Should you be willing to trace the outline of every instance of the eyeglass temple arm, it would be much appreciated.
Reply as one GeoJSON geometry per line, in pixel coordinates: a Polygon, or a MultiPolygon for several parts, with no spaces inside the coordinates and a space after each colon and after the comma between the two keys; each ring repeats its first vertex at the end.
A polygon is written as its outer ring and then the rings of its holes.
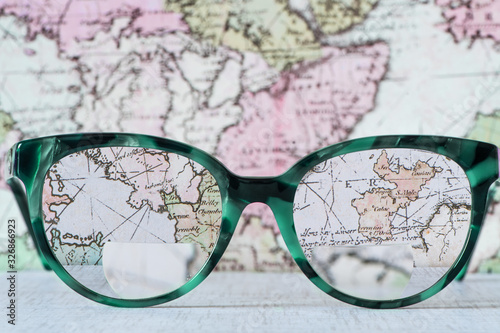
{"type": "MultiPolygon", "coordinates": [[[[500,185],[500,178],[495,184],[495,185],[490,188],[490,190],[488,194],[487,205],[486,207],[491,207],[493,203],[495,195],[496,191],[497,192],[500,185]]],[[[467,273],[470,262],[470,258],[456,277],[455,280],[459,281],[463,281],[467,273]]],[[[499,161],[499,170],[500,168],[500,159],[499,161]]],[[[499,157],[500,155],[500,149],[499,151],[499,157]]]]}
{"type": "Polygon", "coordinates": [[[29,233],[37,251],[39,257],[43,266],[47,270],[51,270],[50,266],[49,266],[41,252],[36,240],[34,233],[33,228],[30,221],[27,198],[25,192],[24,187],[20,180],[14,177],[10,177],[12,178],[7,179],[7,183],[11,188],[20,210],[29,233]]]}
{"type": "Polygon", "coordinates": [[[4,162],[5,162],[4,176],[7,184],[9,185],[13,193],[22,215],[28,231],[33,242],[35,246],[37,252],[43,266],[47,270],[51,270],[49,265],[45,258],[42,254],[35,237],[33,228],[31,224],[31,220],[29,215],[29,211],[27,197],[24,185],[14,174],[13,169],[14,169],[15,153],[15,146],[8,151],[4,162]]]}
{"type": "Polygon", "coordinates": [[[463,281],[467,273],[470,261],[469,259],[457,276],[456,275],[455,280],[459,281],[463,281]]]}

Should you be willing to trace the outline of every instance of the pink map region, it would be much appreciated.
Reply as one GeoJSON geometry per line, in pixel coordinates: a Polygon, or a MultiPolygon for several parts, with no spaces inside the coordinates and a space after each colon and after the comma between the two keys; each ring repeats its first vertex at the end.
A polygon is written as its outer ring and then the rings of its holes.
{"type": "MultiPolygon", "coordinates": [[[[346,48],[327,47],[323,49],[323,55],[320,60],[300,63],[288,71],[282,73],[280,79],[271,88],[254,93],[244,92],[240,100],[240,104],[244,110],[243,119],[236,125],[229,128],[222,134],[217,154],[224,164],[237,174],[248,176],[274,176],[283,173],[298,160],[316,149],[344,140],[363,116],[374,108],[378,85],[386,73],[389,56],[389,49],[386,43],[381,42],[372,45],[346,48]]],[[[245,215],[263,215],[263,223],[267,225],[275,225],[269,208],[259,205],[253,205],[245,210],[245,215]]]]}
{"type": "Polygon", "coordinates": [[[328,47],[323,49],[323,56],[319,61],[299,63],[288,71],[282,73],[280,79],[271,88],[254,93],[244,91],[239,103],[244,109],[243,119],[236,125],[229,128],[222,134],[217,154],[232,171],[244,176],[274,176],[286,171],[296,161],[312,151],[345,139],[360,119],[374,108],[377,88],[386,71],[386,67],[389,57],[389,47],[384,43],[378,43],[373,45],[347,48],[328,47]]]}
{"type": "MultiPolygon", "coordinates": [[[[163,11],[163,0],[149,0],[145,1],[129,0],[117,1],[113,0],[65,1],[32,0],[28,1],[8,0],[0,0],[0,14],[11,14],[23,19],[28,25],[28,32],[27,37],[31,40],[41,33],[53,39],[58,39],[60,50],[64,52],[71,42],[91,39],[100,31],[109,32],[114,21],[119,18],[129,18],[128,24],[119,31],[119,35],[129,35],[135,32],[142,36],[145,36],[173,31],[189,32],[189,27],[182,19],[182,14],[163,11]]],[[[121,36],[116,36],[117,40],[121,36]]]]}
{"type": "Polygon", "coordinates": [[[445,8],[443,14],[447,21],[444,25],[444,28],[451,33],[456,41],[460,41],[468,38],[472,40],[479,38],[490,38],[497,42],[500,42],[500,0],[471,0],[455,8],[450,7],[452,1],[444,0],[437,0],[436,4],[445,8]]]}

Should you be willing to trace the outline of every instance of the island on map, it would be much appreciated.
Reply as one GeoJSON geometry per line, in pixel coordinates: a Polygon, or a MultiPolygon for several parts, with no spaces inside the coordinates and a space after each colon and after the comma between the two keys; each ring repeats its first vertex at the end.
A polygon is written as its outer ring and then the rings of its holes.
{"type": "Polygon", "coordinates": [[[384,149],[374,166],[375,173],[383,180],[387,181],[396,187],[389,189],[384,189],[376,188],[363,194],[361,198],[355,199],[351,202],[360,216],[359,223],[359,232],[370,239],[375,238],[379,238],[383,240],[388,240],[392,238],[392,226],[391,221],[393,216],[399,209],[407,207],[411,202],[416,200],[422,187],[438,173],[442,171],[442,168],[429,166],[428,164],[422,161],[418,161],[412,169],[399,166],[393,171],[387,156],[387,152],[384,149]]]}

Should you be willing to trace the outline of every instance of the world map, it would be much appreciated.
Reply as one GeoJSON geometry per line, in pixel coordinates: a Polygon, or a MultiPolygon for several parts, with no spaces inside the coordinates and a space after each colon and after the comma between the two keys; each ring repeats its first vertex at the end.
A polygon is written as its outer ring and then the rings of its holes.
{"type": "MultiPolygon", "coordinates": [[[[308,153],[330,144],[356,137],[385,134],[435,134],[478,138],[500,145],[494,128],[485,128],[485,118],[498,121],[499,97],[499,1],[458,1],[438,0],[434,2],[378,0],[343,1],[307,0],[238,1],[200,0],[98,1],[44,0],[26,1],[0,0],[0,158],[18,140],[52,134],[93,131],[113,131],[151,134],[192,144],[216,156],[233,172],[247,176],[279,175],[308,153]]],[[[219,270],[296,270],[283,242],[271,211],[265,205],[253,204],[246,209],[230,245],[218,266],[219,270]]],[[[500,229],[489,223],[493,231],[471,266],[475,270],[496,260],[499,250],[500,229]]],[[[18,245],[26,254],[20,265],[28,267],[39,265],[25,230],[19,227],[18,245]]],[[[13,205],[5,205],[5,216],[21,217],[13,205]]],[[[2,202],[13,202],[6,185],[2,182],[2,202]]],[[[165,198],[150,198],[153,213],[165,198]]],[[[3,230],[0,234],[0,253],[6,237],[3,230]]],[[[500,213],[492,207],[490,220],[500,213]]]]}

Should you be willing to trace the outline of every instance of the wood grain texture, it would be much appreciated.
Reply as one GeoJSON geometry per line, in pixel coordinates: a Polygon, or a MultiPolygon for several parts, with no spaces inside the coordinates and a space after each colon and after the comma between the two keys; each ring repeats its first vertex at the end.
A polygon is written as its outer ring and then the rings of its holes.
{"type": "MultiPolygon", "coordinates": [[[[332,331],[347,332],[440,332],[444,331],[463,332],[498,332],[500,327],[500,275],[470,275],[462,282],[454,282],[439,294],[428,300],[407,308],[391,310],[373,310],[355,307],[340,302],[321,292],[300,273],[213,273],[196,289],[182,298],[154,308],[124,309],[105,306],[88,300],[69,289],[52,272],[32,271],[18,272],[17,324],[14,328],[6,323],[5,314],[0,325],[0,332],[305,332],[328,332],[332,331]]],[[[7,286],[2,281],[2,309],[7,301],[5,293],[7,286]]]]}

